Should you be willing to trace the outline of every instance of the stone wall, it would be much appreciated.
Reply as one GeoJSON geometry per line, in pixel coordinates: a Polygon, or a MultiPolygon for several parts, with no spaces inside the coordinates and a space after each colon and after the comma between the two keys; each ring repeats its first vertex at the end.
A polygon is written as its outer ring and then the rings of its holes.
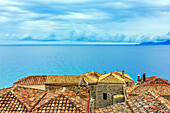
{"type": "Polygon", "coordinates": [[[97,94],[96,101],[96,106],[94,107],[99,108],[100,108],[108,106],[113,104],[113,96],[119,94],[123,94],[123,85],[119,84],[98,84],[97,86],[97,90],[96,94],[97,92],[96,96],[97,94]],[[103,96],[104,96],[103,93],[107,94],[107,99],[104,99],[103,96]]]}

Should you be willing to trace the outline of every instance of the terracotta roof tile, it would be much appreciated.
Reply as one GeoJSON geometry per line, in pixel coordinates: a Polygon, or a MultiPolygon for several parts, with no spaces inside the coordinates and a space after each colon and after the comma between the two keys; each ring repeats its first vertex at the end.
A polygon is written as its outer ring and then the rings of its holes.
{"type": "Polygon", "coordinates": [[[170,109],[161,102],[162,101],[157,98],[151,93],[147,92],[147,93],[139,95],[139,96],[129,100],[127,102],[131,109],[135,112],[159,112],[163,111],[165,112],[170,111],[170,109]]]}
{"type": "Polygon", "coordinates": [[[46,96],[46,92],[42,90],[31,88],[27,88],[19,86],[15,87],[12,89],[12,91],[17,98],[30,110],[33,109],[34,106],[38,103],[40,99],[42,99],[45,94],[46,96]]]}
{"type": "Polygon", "coordinates": [[[156,76],[154,76],[146,78],[146,82],[142,84],[138,85],[130,86],[131,87],[126,87],[125,89],[127,93],[132,95],[135,94],[139,94],[144,93],[148,91],[154,92],[155,93],[159,95],[169,95],[170,97],[170,82],[169,84],[168,80],[163,79],[156,76]]]}
{"type": "Polygon", "coordinates": [[[124,84],[125,83],[124,79],[115,74],[111,73],[110,73],[100,76],[98,82],[101,83],[119,83],[124,84]]]}
{"type": "Polygon", "coordinates": [[[56,112],[60,111],[64,113],[67,112],[79,112],[79,113],[83,111],[79,108],[77,107],[76,106],[76,105],[63,95],[59,95],[59,96],[49,101],[40,107],[35,110],[35,112],[39,113],[40,111],[40,113],[43,112],[43,111],[48,113],[49,112],[56,112]]]}
{"type": "Polygon", "coordinates": [[[149,77],[153,79],[149,79],[144,83],[142,84],[157,84],[162,85],[160,84],[170,85],[170,81],[169,83],[168,80],[163,79],[156,76],[152,76],[154,77],[149,77]]]}
{"type": "MultiPolygon", "coordinates": [[[[95,84],[103,78],[104,78],[109,74],[111,73],[109,73],[104,75],[103,75],[100,73],[93,71],[91,72],[85,73],[81,75],[50,75],[34,76],[30,76],[20,79],[13,84],[16,85],[37,85],[54,84],[73,84],[78,85],[78,84],[82,79],[83,77],[85,81],[89,84],[95,84]]],[[[119,75],[117,75],[113,73],[115,78],[114,79],[116,83],[124,83],[124,79],[119,75]]],[[[134,82],[133,79],[131,79],[129,75],[125,74],[125,82],[134,82]]]]}
{"type": "Polygon", "coordinates": [[[1,96],[0,97],[0,111],[1,113],[5,112],[3,113],[10,112],[26,112],[24,113],[29,112],[25,105],[21,103],[19,99],[16,99],[18,98],[14,95],[12,95],[14,94],[10,91],[6,93],[1,96]]]}
{"type": "Polygon", "coordinates": [[[10,91],[12,87],[8,87],[10,88],[6,88],[0,89],[0,96],[1,96],[7,92],[9,92],[10,91]]]}
{"type": "Polygon", "coordinates": [[[68,84],[74,83],[77,84],[82,80],[82,75],[51,75],[47,77],[47,83],[50,84],[54,84],[52,83],[58,84],[56,83],[65,84],[63,83],[68,84]]]}
{"type": "Polygon", "coordinates": [[[148,82],[159,77],[155,76],[150,76],[152,77],[147,77],[146,80],[146,82],[148,82]]]}
{"type": "Polygon", "coordinates": [[[103,74],[93,71],[90,72],[88,72],[81,75],[85,75],[98,78],[99,77],[103,74]]]}
{"type": "Polygon", "coordinates": [[[130,94],[140,94],[144,93],[148,91],[151,91],[159,95],[170,95],[170,85],[163,85],[151,84],[149,85],[135,85],[131,87],[127,87],[125,88],[127,93],[130,94]]]}
{"type": "Polygon", "coordinates": [[[39,76],[30,76],[23,78],[20,79],[13,84],[27,85],[42,85],[46,83],[47,75],[43,75],[39,76]]]}
{"type": "Polygon", "coordinates": [[[119,103],[114,105],[108,106],[104,108],[97,109],[96,108],[95,113],[132,113],[132,112],[129,107],[124,101],[123,103],[119,103]]]}
{"type": "Polygon", "coordinates": [[[135,88],[139,87],[139,85],[135,85],[131,86],[125,87],[125,89],[127,93],[131,93],[135,88]]]}
{"type": "Polygon", "coordinates": [[[7,90],[5,91],[7,92],[0,90],[1,94],[0,99],[0,112],[9,112],[7,111],[16,112],[45,112],[49,113],[54,112],[72,112],[85,113],[87,109],[88,103],[89,103],[88,100],[81,98],[74,92],[66,89],[66,88],[56,91],[48,91],[48,92],[41,90],[37,89],[29,88],[18,86],[14,86],[10,88],[5,89],[7,90]]]}

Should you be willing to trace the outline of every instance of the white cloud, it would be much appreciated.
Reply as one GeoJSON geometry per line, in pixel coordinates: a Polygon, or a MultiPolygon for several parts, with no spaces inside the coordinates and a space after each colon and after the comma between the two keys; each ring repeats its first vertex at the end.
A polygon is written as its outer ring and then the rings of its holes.
{"type": "Polygon", "coordinates": [[[8,21],[10,20],[6,17],[2,16],[0,16],[0,23],[3,23],[8,21]]]}
{"type": "Polygon", "coordinates": [[[69,4],[82,3],[91,2],[91,0],[39,0],[37,1],[48,3],[56,3],[54,2],[61,3],[69,4]]]}
{"type": "Polygon", "coordinates": [[[63,15],[54,16],[48,19],[86,19],[90,20],[91,18],[91,20],[96,19],[109,19],[110,18],[108,14],[100,12],[84,12],[80,13],[74,12],[69,12],[68,14],[64,15],[63,15]]]}
{"type": "Polygon", "coordinates": [[[24,13],[29,12],[25,10],[18,7],[12,6],[5,6],[3,7],[4,6],[0,7],[0,9],[2,9],[8,11],[17,12],[24,13]]]}
{"type": "Polygon", "coordinates": [[[27,4],[22,1],[10,0],[0,0],[0,6],[5,5],[24,5],[27,4]]]}
{"type": "Polygon", "coordinates": [[[166,6],[170,5],[170,1],[168,0],[143,0],[142,2],[152,5],[159,6],[166,6]]]}
{"type": "MultiPolygon", "coordinates": [[[[53,34],[49,36],[55,36],[55,38],[64,39],[70,37],[70,31],[75,31],[75,39],[71,40],[89,40],[106,41],[110,40],[123,41],[127,42],[130,41],[138,42],[146,40],[148,41],[157,39],[157,35],[162,38],[163,34],[170,30],[170,14],[168,6],[170,5],[170,0],[149,0],[151,1],[145,0],[142,1],[134,0],[123,1],[125,0],[118,1],[108,0],[107,1],[101,0],[43,0],[33,1],[33,0],[21,2],[18,0],[0,0],[0,29],[3,29],[3,33],[11,34],[5,37],[24,37],[21,35],[28,34],[35,38],[43,38],[47,37],[51,34],[53,34]]],[[[23,36],[28,37],[27,35],[23,36]]]]}
{"type": "Polygon", "coordinates": [[[128,3],[124,2],[107,2],[105,3],[100,5],[103,6],[115,8],[121,9],[128,8],[134,7],[133,6],[133,5],[127,2],[128,3]]]}

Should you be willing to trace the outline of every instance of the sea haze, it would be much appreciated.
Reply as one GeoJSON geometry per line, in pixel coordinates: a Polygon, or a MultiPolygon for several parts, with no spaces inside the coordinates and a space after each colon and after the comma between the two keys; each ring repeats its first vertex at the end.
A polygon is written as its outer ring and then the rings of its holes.
{"type": "Polygon", "coordinates": [[[136,82],[137,75],[145,72],[147,77],[150,76],[156,75],[165,79],[170,80],[169,72],[170,68],[170,45],[141,46],[101,46],[103,45],[97,46],[89,46],[91,45],[85,46],[72,46],[0,46],[0,88],[12,86],[13,82],[14,82],[21,78],[31,75],[54,75],[52,74],[59,75],[73,75],[80,74],[91,71],[95,71],[103,73],[106,68],[107,72],[112,72],[117,70],[121,71],[123,68],[125,71],[125,73],[129,74],[136,82]]]}

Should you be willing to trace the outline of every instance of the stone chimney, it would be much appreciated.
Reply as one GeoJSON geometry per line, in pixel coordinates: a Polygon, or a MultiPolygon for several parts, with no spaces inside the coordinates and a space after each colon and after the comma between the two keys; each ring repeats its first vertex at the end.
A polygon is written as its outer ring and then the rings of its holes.
{"type": "Polygon", "coordinates": [[[140,76],[138,73],[137,82],[138,83],[142,82],[141,81],[140,76]]]}
{"type": "Polygon", "coordinates": [[[143,82],[147,81],[146,80],[146,77],[144,72],[143,74],[143,82]]]}
{"type": "Polygon", "coordinates": [[[106,68],[104,73],[105,75],[106,73],[106,68]]]}
{"type": "Polygon", "coordinates": [[[122,78],[124,79],[125,78],[124,71],[123,69],[122,71],[122,78]]]}

